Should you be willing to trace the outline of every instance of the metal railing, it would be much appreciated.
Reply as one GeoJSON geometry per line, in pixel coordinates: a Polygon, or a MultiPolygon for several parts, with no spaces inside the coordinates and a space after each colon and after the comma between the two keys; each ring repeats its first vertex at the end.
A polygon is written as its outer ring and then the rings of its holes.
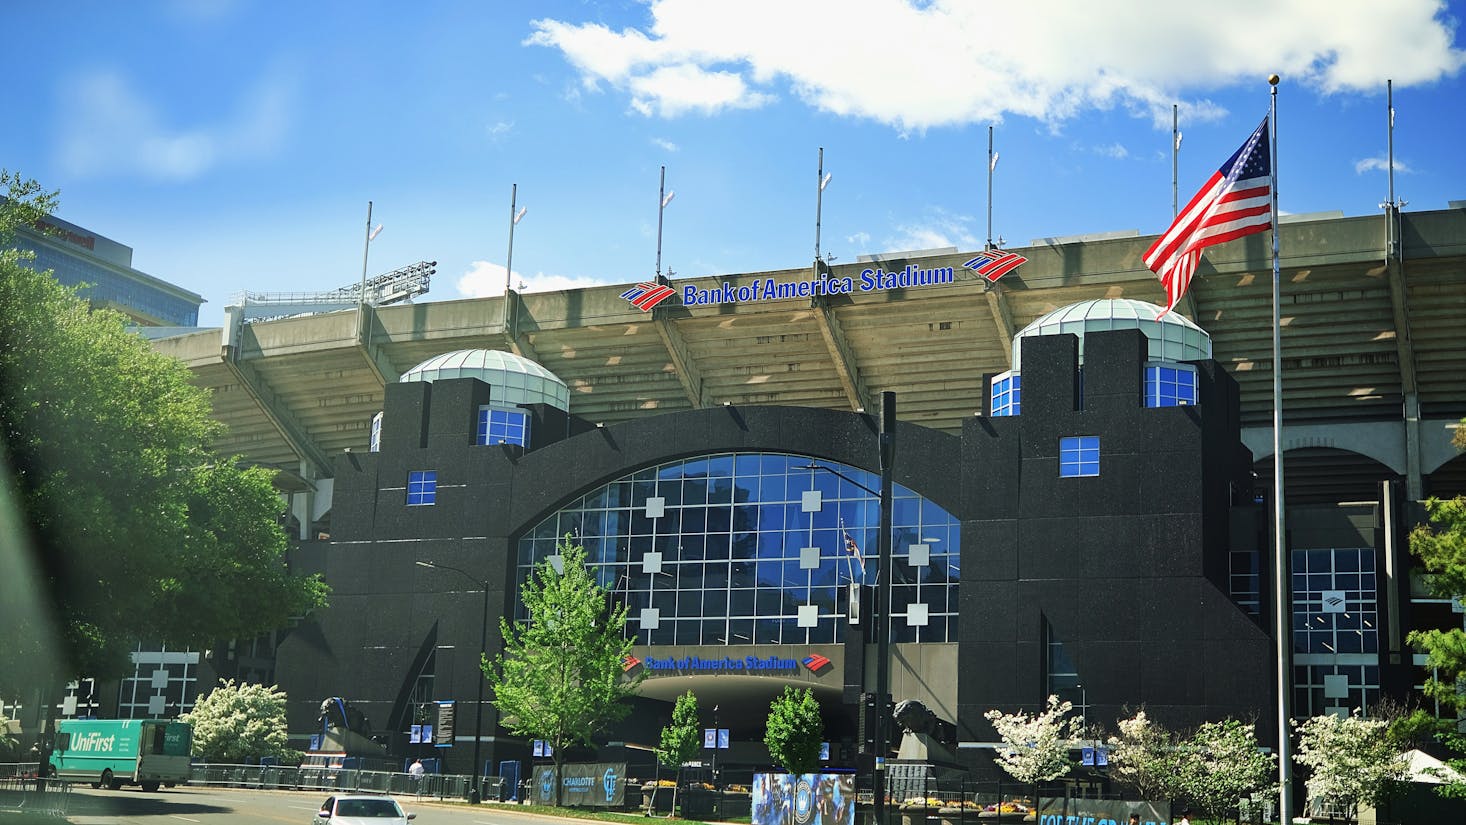
{"type": "MultiPolygon", "coordinates": [[[[318,766],[291,767],[209,763],[194,765],[189,785],[195,785],[270,789],[363,792],[440,799],[467,799],[472,779],[463,775],[427,774],[415,777],[407,773],[318,766]]],[[[499,799],[502,780],[498,777],[483,777],[481,793],[483,799],[499,799]]]]}
{"type": "Polygon", "coordinates": [[[63,817],[69,812],[70,783],[54,779],[47,779],[43,783],[37,779],[38,763],[34,762],[0,763],[0,811],[21,812],[63,817]]]}

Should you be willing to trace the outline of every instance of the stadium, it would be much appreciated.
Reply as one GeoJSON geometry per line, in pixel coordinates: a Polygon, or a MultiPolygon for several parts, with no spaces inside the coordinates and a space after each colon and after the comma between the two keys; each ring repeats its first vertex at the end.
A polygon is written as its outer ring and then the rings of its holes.
{"type": "MultiPolygon", "coordinates": [[[[488,760],[528,756],[485,706],[481,732],[472,730],[481,612],[514,618],[516,586],[567,526],[601,560],[602,583],[630,605],[639,661],[655,663],[636,716],[610,739],[631,742],[687,688],[733,723],[731,759],[759,763],[754,715],[782,683],[815,687],[839,758],[860,749],[859,703],[875,667],[869,627],[857,632],[847,536],[873,558],[879,537],[877,432],[885,392],[897,402],[895,562],[925,568],[894,580],[892,698],[921,698],[973,749],[992,737],[979,715],[989,707],[1036,707],[1052,691],[1104,721],[1143,701],[1179,722],[1270,711],[1268,483],[1272,476],[1271,245],[1264,234],[1210,249],[1171,324],[1137,307],[1166,302],[1163,287],[1141,261],[1150,237],[1051,238],[1003,251],[1024,259],[991,281],[978,270],[995,256],[949,249],[893,254],[848,264],[470,300],[381,305],[258,321],[232,306],[225,328],[160,338],[154,347],[185,362],[229,429],[217,449],[280,471],[301,570],[321,572],[333,588],[332,608],[275,637],[215,656],[218,674],[279,682],[292,696],[291,732],[304,743],[323,697],[348,696],[400,750],[415,708],[437,699],[458,701],[457,745],[479,740],[488,760]],[[1021,420],[1026,432],[1071,415],[1106,438],[1103,478],[1079,495],[1033,470],[1058,449],[1002,428],[1021,420]],[[1135,400],[1083,418],[1104,380],[1140,393],[1139,371],[1171,362],[1193,377],[1192,410],[1146,410],[1135,400]],[[810,490],[838,505],[774,528],[714,523],[717,495],[795,510],[810,490]],[[434,498],[412,500],[410,473],[433,472],[434,498]],[[465,574],[422,570],[421,560],[465,574]]],[[[1460,614],[1423,591],[1405,542],[1422,498],[1466,493],[1466,463],[1450,442],[1465,411],[1466,208],[1360,217],[1292,215],[1281,223],[1282,410],[1293,600],[1293,710],[1299,717],[1412,694],[1427,675],[1403,639],[1411,628],[1460,626],[1460,614]]],[[[445,756],[466,771],[465,747],[445,756]]]]}

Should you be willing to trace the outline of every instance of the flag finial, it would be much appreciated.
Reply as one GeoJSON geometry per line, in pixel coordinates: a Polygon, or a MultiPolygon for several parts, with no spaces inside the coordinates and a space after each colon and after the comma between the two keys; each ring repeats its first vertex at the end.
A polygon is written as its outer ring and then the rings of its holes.
{"type": "Polygon", "coordinates": [[[1280,82],[1280,78],[1278,74],[1274,73],[1268,76],[1268,80],[1269,84],[1273,86],[1277,86],[1280,82]]]}

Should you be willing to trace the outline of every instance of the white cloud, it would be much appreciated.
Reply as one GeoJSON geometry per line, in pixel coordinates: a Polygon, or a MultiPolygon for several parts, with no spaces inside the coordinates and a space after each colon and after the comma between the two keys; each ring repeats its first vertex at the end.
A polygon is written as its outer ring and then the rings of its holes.
{"type": "Polygon", "coordinates": [[[1096,154],[1115,159],[1124,159],[1128,157],[1129,153],[1125,146],[1117,142],[1112,144],[1093,146],[1092,151],[1096,154]]]}
{"type": "Polygon", "coordinates": [[[1172,104],[1179,103],[1187,123],[1215,118],[1224,111],[1205,97],[1211,91],[1239,84],[1257,84],[1261,101],[1268,71],[1327,93],[1377,91],[1386,76],[1401,86],[1431,82],[1462,69],[1466,53],[1453,46],[1454,28],[1439,0],[1288,0],[1210,5],[1202,14],[1189,4],[1138,0],[1086,3],[1052,0],[977,4],[961,0],[810,0],[792,4],[779,0],[650,0],[648,25],[615,31],[601,24],[539,19],[526,43],[557,48],[579,72],[582,88],[600,90],[607,86],[629,96],[631,106],[642,114],[668,117],[766,105],[785,91],[821,111],[887,123],[903,133],[937,126],[993,122],[1015,113],[1057,125],[1087,109],[1121,107],[1168,129],[1172,104]],[[810,32],[820,32],[817,49],[810,32]]]}
{"type": "Polygon", "coordinates": [[[871,237],[868,233],[861,231],[854,234],[847,236],[846,241],[863,250],[868,247],[871,237]]]}
{"type": "Polygon", "coordinates": [[[656,146],[667,152],[672,153],[678,152],[680,147],[672,141],[661,138],[652,138],[651,142],[656,146]]]}
{"type": "MultiPolygon", "coordinates": [[[[1388,157],[1382,156],[1358,160],[1355,164],[1356,175],[1371,171],[1387,171],[1389,167],[1388,157]]],[[[1394,162],[1394,171],[1401,174],[1410,174],[1414,171],[1406,164],[1397,158],[1394,162]]]]}
{"type": "Polygon", "coordinates": [[[501,140],[511,132],[515,125],[513,121],[497,121],[486,126],[486,133],[491,141],[497,142],[501,140]]]}
{"type": "Polygon", "coordinates": [[[270,154],[279,147],[288,131],[296,84],[285,71],[272,72],[241,96],[231,117],[220,124],[167,125],[151,103],[120,74],[105,71],[93,73],[65,82],[70,91],[64,99],[58,146],[60,164],[70,173],[79,177],[137,174],[147,178],[176,181],[189,180],[222,163],[270,154]]]}
{"type": "MultiPolygon", "coordinates": [[[[470,298],[499,296],[504,294],[506,270],[504,266],[480,260],[472,262],[468,270],[456,280],[455,286],[460,296],[470,298]]],[[[530,274],[516,269],[514,276],[516,290],[524,292],[544,292],[576,289],[604,285],[609,282],[592,278],[576,277],[539,273],[530,274]]]]}
{"type": "Polygon", "coordinates": [[[954,214],[938,208],[929,208],[918,222],[898,224],[894,227],[895,234],[885,240],[886,251],[911,251],[945,247],[956,247],[960,249],[974,248],[981,243],[971,228],[976,221],[970,216],[954,214]]]}
{"type": "Polygon", "coordinates": [[[740,75],[724,71],[710,72],[690,64],[658,67],[647,74],[631,78],[628,83],[632,93],[631,107],[645,115],[659,114],[664,117],[673,117],[692,111],[708,114],[714,114],[724,109],[758,108],[771,100],[773,96],[752,91],[740,75]]]}

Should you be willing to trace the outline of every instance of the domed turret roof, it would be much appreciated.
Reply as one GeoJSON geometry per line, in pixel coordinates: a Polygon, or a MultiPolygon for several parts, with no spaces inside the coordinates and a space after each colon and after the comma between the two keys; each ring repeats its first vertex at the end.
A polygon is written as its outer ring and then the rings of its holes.
{"type": "Polygon", "coordinates": [[[1212,358],[1210,336],[1192,321],[1173,311],[1161,317],[1162,308],[1154,304],[1132,299],[1095,299],[1061,307],[1038,318],[1016,334],[1012,343],[1013,371],[1020,371],[1021,342],[1024,337],[1068,333],[1079,336],[1079,359],[1083,361],[1085,334],[1090,331],[1140,329],[1148,340],[1148,359],[1154,362],[1178,362],[1212,358]]]}
{"type": "Polygon", "coordinates": [[[493,388],[492,403],[512,406],[520,404],[543,403],[568,412],[569,394],[567,385],[554,374],[535,362],[507,352],[483,349],[463,349],[439,355],[422,362],[401,375],[400,381],[405,382],[472,377],[483,381],[493,388]]]}

